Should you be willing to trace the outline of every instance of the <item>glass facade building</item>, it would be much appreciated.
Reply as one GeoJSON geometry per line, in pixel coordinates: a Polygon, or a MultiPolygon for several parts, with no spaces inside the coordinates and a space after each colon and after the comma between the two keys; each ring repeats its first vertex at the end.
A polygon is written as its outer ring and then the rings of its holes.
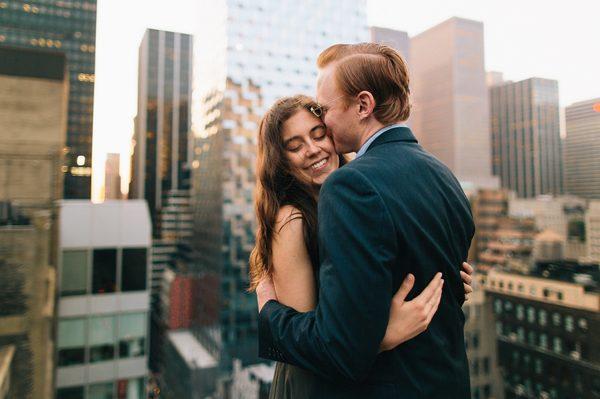
{"type": "Polygon", "coordinates": [[[502,187],[515,191],[519,197],[529,198],[544,194],[563,194],[563,170],[562,147],[560,136],[558,89],[558,81],[539,78],[532,78],[523,81],[504,84],[490,88],[490,97],[492,149],[492,163],[494,175],[499,176],[502,187]]]}
{"type": "Polygon", "coordinates": [[[192,175],[192,207],[194,223],[190,269],[199,277],[193,330],[198,340],[220,360],[222,367],[231,369],[231,358],[240,358],[244,364],[257,362],[257,317],[255,296],[247,293],[249,254],[254,245],[255,223],[253,200],[255,181],[256,139],[259,122],[265,110],[279,97],[300,93],[314,95],[317,75],[316,60],[319,53],[333,43],[367,42],[369,38],[365,0],[331,1],[220,0],[211,5],[210,11],[203,10],[199,31],[194,33],[195,60],[192,127],[195,139],[192,175]]]}
{"type": "Polygon", "coordinates": [[[93,107],[95,67],[96,0],[49,0],[28,2],[17,0],[1,0],[0,5],[0,44],[8,46],[58,50],[66,54],[69,79],[69,94],[67,136],[66,143],[68,151],[63,168],[64,178],[64,199],[89,199],[91,195],[91,168],[92,146],[93,107]]]}
{"type": "Polygon", "coordinates": [[[185,34],[149,29],[145,34],[139,49],[138,102],[138,110],[135,129],[135,144],[130,198],[147,199],[153,223],[153,233],[155,237],[160,237],[159,214],[163,200],[169,190],[184,189],[189,186],[189,168],[188,161],[191,148],[188,141],[188,135],[190,131],[190,110],[192,67],[192,37],[185,34]]]}

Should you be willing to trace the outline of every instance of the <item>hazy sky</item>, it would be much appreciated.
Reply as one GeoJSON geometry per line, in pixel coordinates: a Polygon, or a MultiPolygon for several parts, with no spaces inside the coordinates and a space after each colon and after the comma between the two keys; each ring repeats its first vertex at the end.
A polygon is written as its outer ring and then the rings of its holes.
{"type": "MultiPolygon", "coordinates": [[[[485,31],[485,69],[503,72],[505,79],[518,80],[535,76],[559,80],[560,105],[565,106],[574,102],[600,96],[600,0],[551,1],[547,0],[418,0],[410,1],[386,0],[368,0],[368,24],[406,31],[411,37],[453,16],[483,21],[485,31]]],[[[98,198],[103,178],[106,152],[117,152],[128,155],[137,105],[137,72],[138,48],[146,28],[153,28],[193,33],[195,18],[204,6],[210,7],[210,0],[98,0],[94,124],[94,168],[93,197],[98,198]]],[[[121,164],[123,179],[128,180],[129,165],[121,164]]]]}

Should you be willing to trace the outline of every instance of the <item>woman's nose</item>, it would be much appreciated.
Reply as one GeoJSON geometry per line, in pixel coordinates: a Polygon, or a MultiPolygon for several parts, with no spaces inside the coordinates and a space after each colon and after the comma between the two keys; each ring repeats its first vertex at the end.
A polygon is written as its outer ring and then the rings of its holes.
{"type": "Polygon", "coordinates": [[[320,150],[320,149],[315,143],[311,142],[309,142],[306,147],[306,156],[308,157],[313,156],[319,152],[320,150]]]}

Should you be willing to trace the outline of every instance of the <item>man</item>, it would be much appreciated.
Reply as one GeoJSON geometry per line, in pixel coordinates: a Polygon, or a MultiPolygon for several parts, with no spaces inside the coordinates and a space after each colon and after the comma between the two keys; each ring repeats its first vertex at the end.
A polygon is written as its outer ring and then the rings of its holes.
{"type": "Polygon", "coordinates": [[[335,398],[470,398],[468,366],[463,337],[464,316],[461,309],[464,297],[459,267],[466,258],[474,230],[469,204],[457,180],[446,167],[421,147],[409,129],[402,123],[410,114],[408,75],[405,63],[396,51],[386,46],[370,43],[351,45],[335,45],[325,50],[318,58],[317,99],[321,105],[312,111],[324,120],[340,153],[357,152],[356,159],[330,175],[320,190],[319,207],[320,286],[318,304],[314,312],[300,313],[277,302],[275,293],[267,281],[259,287],[259,356],[297,365],[313,372],[323,378],[314,397],[335,398]],[[386,330],[392,297],[407,274],[415,275],[415,292],[420,292],[437,272],[441,272],[445,281],[439,309],[425,332],[391,350],[379,353],[380,344],[386,330]]]}

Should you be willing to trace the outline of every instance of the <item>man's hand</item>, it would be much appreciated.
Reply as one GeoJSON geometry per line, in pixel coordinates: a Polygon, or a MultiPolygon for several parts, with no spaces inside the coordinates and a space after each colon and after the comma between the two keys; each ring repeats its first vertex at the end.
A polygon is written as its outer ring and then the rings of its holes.
{"type": "Polygon", "coordinates": [[[472,266],[467,262],[463,262],[462,267],[464,268],[460,272],[461,277],[463,282],[463,285],[465,293],[465,301],[468,301],[473,291],[472,282],[473,284],[472,275],[474,271],[472,266]]]}
{"type": "Polygon", "coordinates": [[[260,281],[256,289],[257,298],[258,302],[258,306],[259,314],[265,304],[270,300],[278,300],[274,284],[270,276],[266,276],[260,281]]]}

